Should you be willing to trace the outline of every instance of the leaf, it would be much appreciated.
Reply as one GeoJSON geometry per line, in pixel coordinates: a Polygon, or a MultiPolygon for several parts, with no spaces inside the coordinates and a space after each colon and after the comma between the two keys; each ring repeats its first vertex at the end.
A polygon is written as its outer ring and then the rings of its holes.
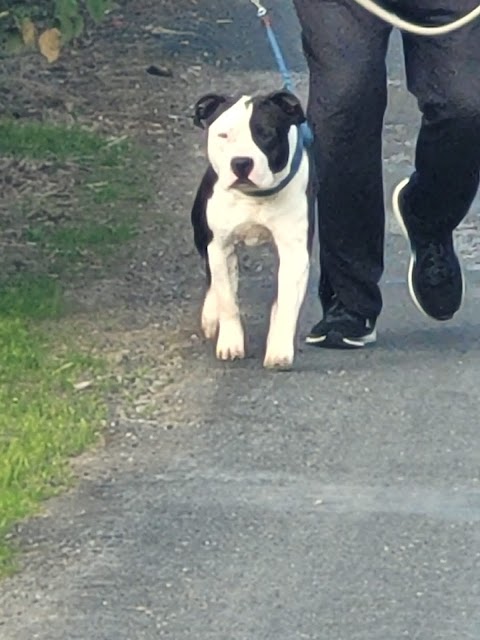
{"type": "Polygon", "coordinates": [[[75,38],[79,37],[82,32],[83,32],[84,26],[84,20],[83,18],[80,14],[76,19],[72,21],[73,33],[73,37],[75,38]]]}
{"type": "Polygon", "coordinates": [[[80,35],[84,27],[84,22],[80,12],[77,0],[56,0],[56,9],[55,16],[58,21],[62,37],[62,42],[66,43],[80,35]]]}
{"type": "Polygon", "coordinates": [[[34,24],[31,19],[26,18],[22,21],[21,28],[21,32],[24,44],[28,47],[34,47],[36,40],[36,28],[34,24]]]}
{"type": "Polygon", "coordinates": [[[61,46],[61,32],[56,28],[51,28],[43,32],[40,36],[38,40],[39,49],[43,56],[47,59],[49,63],[55,62],[59,58],[61,46]]]}
{"type": "Polygon", "coordinates": [[[61,27],[62,38],[62,42],[68,42],[74,38],[76,38],[82,33],[84,26],[84,21],[81,15],[67,19],[64,20],[61,27]]]}
{"type": "Polygon", "coordinates": [[[56,8],[55,15],[59,18],[64,17],[71,18],[77,16],[79,12],[78,0],[56,0],[56,8]]]}
{"type": "Polygon", "coordinates": [[[24,49],[25,46],[22,39],[21,35],[17,32],[13,33],[8,33],[4,38],[2,45],[3,48],[6,53],[15,55],[21,53],[24,49]]]}
{"type": "Polygon", "coordinates": [[[89,13],[92,18],[96,22],[100,22],[104,17],[106,12],[111,6],[111,2],[108,0],[86,0],[86,5],[89,13]]]}

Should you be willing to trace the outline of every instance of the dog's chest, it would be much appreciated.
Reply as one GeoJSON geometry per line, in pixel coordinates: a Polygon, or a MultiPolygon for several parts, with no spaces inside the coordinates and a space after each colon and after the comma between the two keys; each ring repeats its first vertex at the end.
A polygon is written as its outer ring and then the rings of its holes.
{"type": "Polygon", "coordinates": [[[232,239],[235,244],[243,243],[248,246],[254,246],[272,242],[272,233],[266,226],[253,222],[246,222],[241,224],[234,229],[232,233],[232,239]]]}
{"type": "Polygon", "coordinates": [[[228,237],[230,241],[237,243],[256,244],[267,242],[271,239],[270,228],[278,213],[272,204],[264,200],[224,192],[220,191],[214,194],[207,207],[207,219],[214,236],[228,237]]]}
{"type": "Polygon", "coordinates": [[[279,198],[268,199],[251,197],[240,194],[234,194],[220,190],[214,193],[207,206],[207,221],[214,238],[220,239],[227,244],[238,244],[243,243],[249,246],[264,244],[274,241],[280,229],[293,226],[302,229],[306,221],[305,211],[306,195],[296,191],[283,194],[279,198]]]}

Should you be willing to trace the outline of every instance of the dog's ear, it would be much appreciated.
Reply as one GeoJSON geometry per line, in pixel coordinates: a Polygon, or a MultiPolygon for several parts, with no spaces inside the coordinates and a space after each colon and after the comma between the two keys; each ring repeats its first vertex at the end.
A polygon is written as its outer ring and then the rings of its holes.
{"type": "Polygon", "coordinates": [[[279,107],[288,117],[292,125],[301,125],[306,119],[304,111],[299,99],[294,94],[287,90],[281,90],[268,94],[267,99],[279,107]]]}
{"type": "Polygon", "coordinates": [[[195,105],[195,112],[193,122],[195,126],[206,129],[215,119],[215,115],[219,107],[227,101],[225,96],[214,94],[207,94],[198,100],[195,105]]]}

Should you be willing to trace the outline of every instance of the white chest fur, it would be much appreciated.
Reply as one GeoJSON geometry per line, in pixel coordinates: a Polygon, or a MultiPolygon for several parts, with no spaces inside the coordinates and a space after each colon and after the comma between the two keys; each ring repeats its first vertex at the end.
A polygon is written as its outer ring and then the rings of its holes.
{"type": "Polygon", "coordinates": [[[243,242],[248,245],[254,245],[272,241],[276,242],[276,238],[283,236],[286,229],[298,236],[306,237],[308,221],[306,190],[308,177],[308,159],[305,157],[297,174],[289,185],[277,194],[265,197],[257,197],[248,195],[232,189],[226,190],[216,184],[212,196],[208,202],[206,212],[208,226],[212,231],[214,239],[222,245],[233,245],[243,242]]]}

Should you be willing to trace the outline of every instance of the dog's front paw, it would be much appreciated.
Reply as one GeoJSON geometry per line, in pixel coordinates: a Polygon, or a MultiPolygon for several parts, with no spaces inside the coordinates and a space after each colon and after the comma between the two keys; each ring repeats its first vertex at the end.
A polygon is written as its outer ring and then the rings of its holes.
{"type": "Polygon", "coordinates": [[[283,343],[276,345],[272,343],[267,346],[266,354],[264,360],[263,366],[266,368],[273,369],[287,370],[291,369],[294,361],[294,346],[283,343]]]}
{"type": "Polygon", "coordinates": [[[239,321],[221,322],[216,348],[216,357],[221,360],[230,360],[241,359],[245,357],[244,336],[242,327],[239,321]]]}
{"type": "Polygon", "coordinates": [[[270,369],[289,370],[292,368],[294,359],[293,355],[285,353],[267,353],[264,360],[263,367],[270,369]]]}

